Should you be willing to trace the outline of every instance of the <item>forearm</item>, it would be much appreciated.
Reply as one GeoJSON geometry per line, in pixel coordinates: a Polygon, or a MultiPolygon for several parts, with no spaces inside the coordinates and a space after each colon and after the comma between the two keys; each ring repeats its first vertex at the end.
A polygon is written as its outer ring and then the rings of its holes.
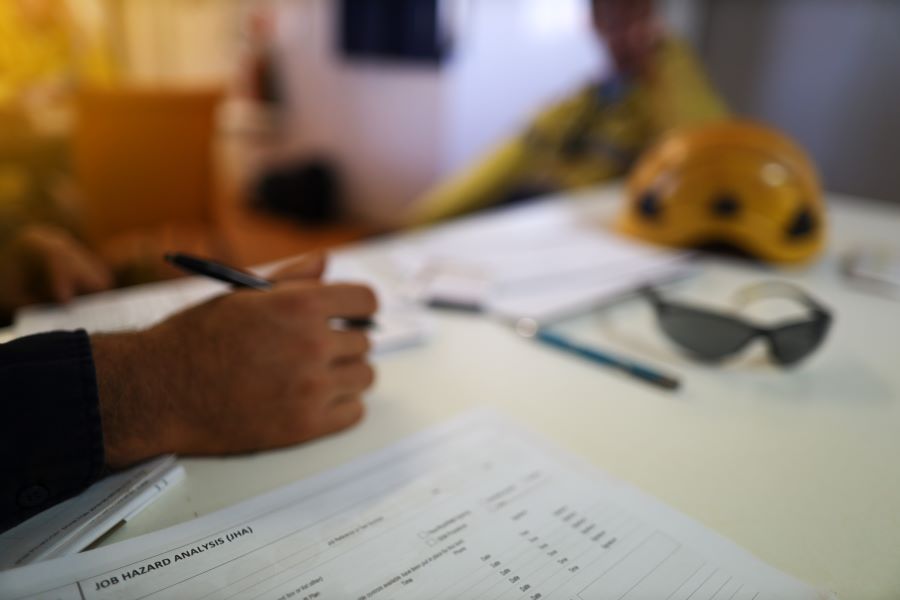
{"type": "Polygon", "coordinates": [[[108,468],[121,468],[156,455],[177,450],[178,429],[170,425],[169,412],[160,399],[170,399],[160,358],[162,350],[151,332],[102,335],[91,338],[83,331],[75,332],[56,332],[22,338],[0,346],[0,442],[4,477],[0,480],[1,530],[80,492],[102,476],[108,468]]]}
{"type": "MultiPolygon", "coordinates": [[[[121,468],[161,454],[178,451],[178,432],[171,419],[173,412],[170,405],[175,402],[172,391],[168,389],[168,382],[180,375],[171,372],[167,373],[161,359],[162,348],[151,332],[92,335],[92,344],[98,385],[99,409],[103,429],[106,464],[113,468],[121,468]]],[[[172,360],[168,364],[178,366],[180,361],[172,360]]]]}

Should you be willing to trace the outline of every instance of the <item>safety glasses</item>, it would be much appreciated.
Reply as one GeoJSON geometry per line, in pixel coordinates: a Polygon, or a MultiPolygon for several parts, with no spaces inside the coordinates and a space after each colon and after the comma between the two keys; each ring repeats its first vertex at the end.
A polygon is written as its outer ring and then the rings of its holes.
{"type": "Polygon", "coordinates": [[[807,318],[789,320],[767,327],[755,323],[737,316],[666,300],[653,288],[643,288],[642,293],[653,305],[661,328],[670,339],[701,360],[717,361],[737,353],[758,337],[764,338],[767,343],[771,359],[782,367],[796,364],[816,350],[827,335],[832,319],[828,310],[798,287],[783,282],[767,282],[740,289],[736,299],[741,307],[766,298],[787,298],[803,305],[810,311],[807,318]]]}

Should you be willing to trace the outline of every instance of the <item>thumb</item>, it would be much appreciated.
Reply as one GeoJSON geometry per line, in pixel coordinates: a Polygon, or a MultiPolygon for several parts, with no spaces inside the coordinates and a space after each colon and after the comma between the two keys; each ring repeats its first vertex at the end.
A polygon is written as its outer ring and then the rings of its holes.
{"type": "Polygon", "coordinates": [[[275,281],[283,281],[301,279],[321,279],[324,273],[326,265],[326,258],[324,254],[320,252],[315,252],[306,255],[282,267],[274,272],[271,277],[275,281]]]}

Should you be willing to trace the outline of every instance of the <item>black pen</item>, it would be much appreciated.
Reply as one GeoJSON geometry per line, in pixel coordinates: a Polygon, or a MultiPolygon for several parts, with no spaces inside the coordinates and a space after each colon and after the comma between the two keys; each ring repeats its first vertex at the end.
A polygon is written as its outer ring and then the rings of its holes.
{"type": "MultiPolygon", "coordinates": [[[[247,288],[265,291],[271,289],[275,283],[269,280],[216,261],[201,258],[182,253],[167,253],[163,256],[167,262],[184,271],[192,274],[205,276],[231,285],[238,288],[247,288]]],[[[374,321],[367,318],[357,318],[341,317],[340,322],[344,327],[352,329],[369,329],[374,327],[374,321]]]]}

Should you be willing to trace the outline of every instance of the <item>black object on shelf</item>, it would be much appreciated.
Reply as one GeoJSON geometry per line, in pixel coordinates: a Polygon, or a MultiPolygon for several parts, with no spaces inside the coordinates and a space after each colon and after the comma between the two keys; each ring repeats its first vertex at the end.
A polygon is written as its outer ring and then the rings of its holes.
{"type": "Polygon", "coordinates": [[[256,183],[254,191],[255,203],[258,207],[269,212],[295,220],[306,225],[323,225],[336,222],[341,215],[342,205],[340,180],[337,170],[330,161],[318,159],[281,167],[264,173],[256,183]]]}

